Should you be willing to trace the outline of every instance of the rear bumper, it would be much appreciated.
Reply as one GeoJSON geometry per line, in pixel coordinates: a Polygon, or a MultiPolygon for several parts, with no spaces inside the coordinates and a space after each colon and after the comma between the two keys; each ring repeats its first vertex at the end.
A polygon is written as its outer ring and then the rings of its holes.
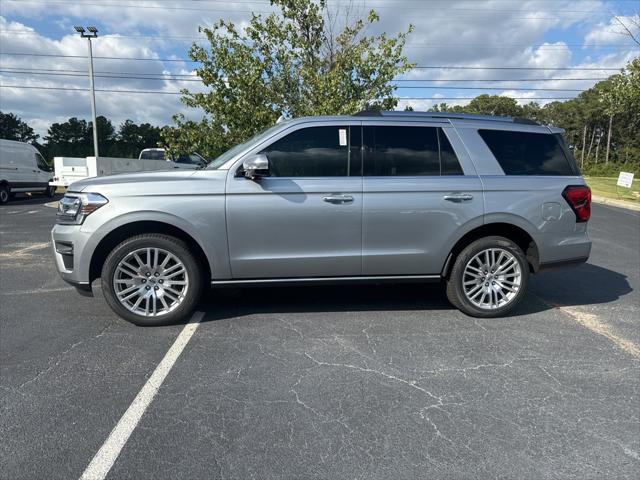
{"type": "Polygon", "coordinates": [[[577,231],[567,236],[559,236],[556,234],[549,234],[537,239],[539,255],[539,269],[544,270],[552,268],[557,268],[586,262],[590,255],[592,243],[586,232],[586,224],[577,224],[577,231]]]}
{"type": "Polygon", "coordinates": [[[561,260],[552,262],[540,263],[538,271],[543,271],[566,267],[575,266],[587,262],[589,257],[588,256],[582,257],[571,259],[565,260],[561,260]]]}

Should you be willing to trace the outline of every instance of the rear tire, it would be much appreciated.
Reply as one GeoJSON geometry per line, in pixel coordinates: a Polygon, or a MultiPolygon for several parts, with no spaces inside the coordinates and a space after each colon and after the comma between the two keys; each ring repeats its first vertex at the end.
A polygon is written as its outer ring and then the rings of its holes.
{"type": "Polygon", "coordinates": [[[45,191],[45,195],[49,198],[53,198],[55,196],[56,188],[55,186],[49,186],[45,191]]]}
{"type": "Polygon", "coordinates": [[[446,285],[446,293],[451,304],[466,314],[474,317],[489,318],[503,316],[517,305],[524,295],[528,284],[529,268],[526,258],[520,247],[506,237],[492,236],[474,241],[460,252],[455,261],[446,285]]]}
{"type": "Polygon", "coordinates": [[[200,298],[203,284],[203,275],[196,258],[185,242],[174,237],[160,234],[143,234],[128,239],[119,244],[108,256],[102,268],[101,283],[105,299],[114,312],[131,323],[141,326],[156,326],[172,324],[187,319],[195,308],[200,298]]]}
{"type": "Polygon", "coordinates": [[[9,186],[5,183],[1,184],[0,185],[0,204],[5,204],[9,201],[10,197],[10,191],[9,186]]]}

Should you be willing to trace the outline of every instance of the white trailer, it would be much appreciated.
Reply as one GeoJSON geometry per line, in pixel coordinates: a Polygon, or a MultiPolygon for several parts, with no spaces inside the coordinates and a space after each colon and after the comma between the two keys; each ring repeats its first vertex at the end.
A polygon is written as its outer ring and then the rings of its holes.
{"type": "Polygon", "coordinates": [[[95,157],[54,157],[54,178],[48,185],[59,187],[67,187],[73,182],[90,177],[96,177],[115,174],[144,171],[167,170],[177,168],[186,168],[195,169],[199,165],[189,165],[179,164],[170,160],[134,159],[127,158],[99,157],[97,161],[95,157]]]}

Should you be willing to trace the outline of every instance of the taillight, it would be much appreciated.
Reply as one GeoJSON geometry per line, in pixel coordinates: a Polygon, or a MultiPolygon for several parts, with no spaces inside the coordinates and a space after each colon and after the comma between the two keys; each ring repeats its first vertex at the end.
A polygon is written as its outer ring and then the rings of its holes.
{"type": "Polygon", "coordinates": [[[563,191],[562,195],[575,213],[577,222],[585,222],[590,219],[591,209],[591,191],[588,186],[580,185],[578,186],[567,186],[563,191]]]}

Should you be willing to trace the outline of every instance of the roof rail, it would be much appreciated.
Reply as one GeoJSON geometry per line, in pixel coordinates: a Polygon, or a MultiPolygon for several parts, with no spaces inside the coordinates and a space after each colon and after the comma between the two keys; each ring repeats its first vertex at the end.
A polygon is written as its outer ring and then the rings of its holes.
{"type": "Polygon", "coordinates": [[[541,125],[533,120],[523,118],[502,116],[482,115],[451,112],[431,112],[409,111],[389,111],[365,110],[354,114],[354,116],[385,117],[426,118],[436,118],[453,119],[500,122],[536,125],[541,125]]]}

